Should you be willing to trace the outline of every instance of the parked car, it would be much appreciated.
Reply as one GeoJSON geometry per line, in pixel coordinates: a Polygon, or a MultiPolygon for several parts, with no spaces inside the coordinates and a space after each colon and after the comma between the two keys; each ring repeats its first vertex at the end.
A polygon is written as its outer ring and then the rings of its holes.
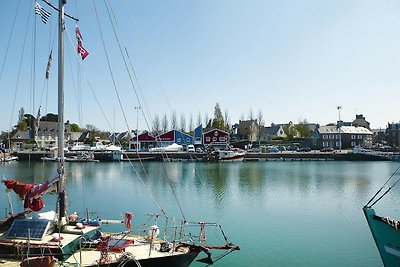
{"type": "Polygon", "coordinates": [[[196,152],[199,153],[203,153],[204,152],[202,148],[198,147],[197,149],[196,147],[196,152]]]}
{"type": "Polygon", "coordinates": [[[335,150],[331,147],[323,147],[325,148],[321,148],[320,151],[321,152],[332,152],[335,150]]]}
{"type": "Polygon", "coordinates": [[[293,146],[289,146],[287,150],[292,151],[298,151],[299,149],[299,147],[295,145],[291,145],[293,146]]]}
{"type": "Polygon", "coordinates": [[[311,150],[311,148],[309,147],[302,147],[298,150],[301,152],[310,152],[311,150]]]}
{"type": "Polygon", "coordinates": [[[194,145],[187,145],[187,151],[190,152],[195,152],[195,150],[194,145]]]}
{"type": "Polygon", "coordinates": [[[266,152],[269,153],[277,153],[281,151],[276,147],[274,146],[269,146],[271,147],[267,147],[266,152]]]}

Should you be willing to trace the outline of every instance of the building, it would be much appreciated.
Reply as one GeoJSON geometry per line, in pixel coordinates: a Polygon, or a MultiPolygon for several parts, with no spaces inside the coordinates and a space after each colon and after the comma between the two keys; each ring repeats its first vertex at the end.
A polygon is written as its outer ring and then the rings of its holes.
{"type": "Polygon", "coordinates": [[[194,134],[194,145],[201,145],[203,144],[202,140],[203,134],[202,124],[200,124],[196,129],[195,127],[194,134]]]}
{"type": "Polygon", "coordinates": [[[352,126],[359,127],[363,127],[370,130],[370,123],[364,119],[366,118],[361,114],[358,115],[356,115],[356,119],[352,122],[352,126]]]}
{"type": "Polygon", "coordinates": [[[221,149],[225,149],[229,144],[229,133],[226,132],[218,129],[213,129],[208,131],[203,134],[203,143],[206,148],[209,148],[215,150],[221,149]]]}
{"type": "Polygon", "coordinates": [[[149,149],[154,147],[156,138],[150,135],[149,132],[146,131],[141,134],[137,136],[136,135],[131,138],[130,137],[129,146],[129,150],[136,151],[136,145],[138,149],[137,151],[145,152],[149,151],[149,149]],[[137,143],[138,140],[138,145],[137,143]]]}
{"type": "Polygon", "coordinates": [[[276,125],[272,123],[270,127],[263,127],[262,129],[262,133],[260,137],[260,141],[263,142],[269,142],[274,139],[277,138],[286,138],[287,136],[284,131],[283,126],[280,124],[276,125]]]}
{"type": "Polygon", "coordinates": [[[161,147],[170,145],[174,143],[184,146],[184,147],[190,144],[194,144],[193,141],[193,136],[177,130],[172,130],[170,131],[162,134],[156,137],[156,145],[157,147],[161,147]]]}
{"type": "Polygon", "coordinates": [[[372,144],[372,139],[373,133],[368,129],[363,127],[347,126],[343,126],[339,127],[330,125],[331,126],[321,126],[313,132],[310,138],[311,142],[310,146],[315,149],[326,147],[332,147],[336,149],[348,149],[357,146],[370,147],[372,144]]]}
{"type": "Polygon", "coordinates": [[[387,143],[393,148],[400,148],[400,123],[388,123],[387,130],[386,128],[387,139],[387,143]]]}
{"type": "Polygon", "coordinates": [[[237,130],[237,135],[238,135],[240,139],[246,139],[250,141],[248,142],[255,142],[258,140],[259,126],[257,122],[257,120],[253,120],[241,121],[240,119],[239,124],[237,130]]]}

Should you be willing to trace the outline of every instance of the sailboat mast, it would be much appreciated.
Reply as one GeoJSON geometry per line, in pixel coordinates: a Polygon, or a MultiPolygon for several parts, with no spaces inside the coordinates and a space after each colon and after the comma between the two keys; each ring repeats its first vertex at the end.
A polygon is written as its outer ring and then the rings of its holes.
{"type": "Polygon", "coordinates": [[[66,210],[65,199],[66,195],[65,190],[66,185],[64,171],[64,32],[65,28],[64,13],[64,5],[66,2],[66,0],[59,0],[58,32],[58,173],[59,177],[58,194],[58,200],[59,222],[60,226],[63,225],[62,219],[64,221],[66,210]]]}

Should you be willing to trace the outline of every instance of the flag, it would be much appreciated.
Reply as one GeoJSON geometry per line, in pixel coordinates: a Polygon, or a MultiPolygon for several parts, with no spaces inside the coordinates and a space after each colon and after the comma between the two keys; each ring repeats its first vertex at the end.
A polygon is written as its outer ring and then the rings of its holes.
{"type": "Polygon", "coordinates": [[[78,27],[77,26],[75,32],[76,30],[76,37],[79,42],[82,38],[82,37],[81,33],[78,27]]]}
{"type": "Polygon", "coordinates": [[[47,23],[51,15],[51,13],[46,11],[39,3],[35,2],[35,13],[41,16],[42,21],[43,23],[47,23]]]}
{"type": "Polygon", "coordinates": [[[78,43],[77,50],[78,53],[81,54],[81,57],[83,61],[89,54],[89,52],[85,49],[84,48],[80,43],[78,43]]]}
{"type": "Polygon", "coordinates": [[[47,67],[46,70],[46,79],[50,78],[49,77],[51,64],[52,64],[52,49],[49,56],[47,67]]]}

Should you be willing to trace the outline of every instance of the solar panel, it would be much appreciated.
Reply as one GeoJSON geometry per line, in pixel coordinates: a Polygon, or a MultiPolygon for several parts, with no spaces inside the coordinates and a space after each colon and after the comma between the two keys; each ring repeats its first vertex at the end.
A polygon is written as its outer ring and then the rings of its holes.
{"type": "Polygon", "coordinates": [[[10,238],[29,239],[28,238],[38,240],[42,240],[49,227],[50,223],[50,221],[41,219],[18,219],[13,222],[7,234],[7,237],[10,238]]]}

